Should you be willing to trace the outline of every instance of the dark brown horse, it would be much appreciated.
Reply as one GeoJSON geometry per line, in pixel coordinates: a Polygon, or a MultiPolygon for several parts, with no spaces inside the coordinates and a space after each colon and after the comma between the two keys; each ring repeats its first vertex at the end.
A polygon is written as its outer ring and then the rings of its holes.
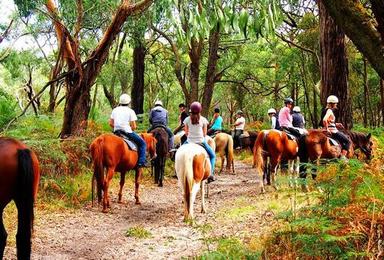
{"type": "Polygon", "coordinates": [[[352,142],[352,143],[354,150],[361,150],[364,154],[365,155],[367,160],[370,160],[372,156],[373,150],[373,142],[370,133],[366,135],[366,134],[360,132],[344,130],[343,132],[348,136],[352,142]]]}
{"type": "Polygon", "coordinates": [[[2,259],[6,243],[7,233],[4,227],[2,218],[3,210],[10,201],[14,201],[18,211],[18,226],[16,238],[17,254],[17,259],[30,259],[31,249],[31,236],[33,228],[34,210],[34,203],[36,198],[40,176],[39,165],[38,160],[34,152],[28,149],[26,145],[14,139],[1,137],[0,140],[0,211],[1,215],[0,232],[0,259],[2,259]]]}
{"type": "Polygon", "coordinates": [[[155,184],[158,184],[159,188],[163,186],[163,182],[165,169],[166,158],[167,158],[169,148],[168,141],[168,135],[165,129],[161,127],[154,128],[151,132],[157,141],[156,146],[156,152],[157,156],[153,162],[155,184]]]}
{"type": "Polygon", "coordinates": [[[298,173],[299,169],[299,165],[297,153],[298,151],[298,147],[296,142],[292,140],[289,140],[287,134],[284,132],[276,130],[264,130],[259,133],[254,146],[253,153],[254,156],[253,165],[261,178],[261,192],[265,192],[263,180],[264,167],[266,167],[267,157],[270,157],[270,171],[272,184],[275,189],[277,188],[275,182],[275,176],[278,167],[282,159],[288,160],[288,167],[289,171],[292,175],[296,172],[298,173]],[[296,161],[296,166],[294,165],[296,161]]]}
{"type": "Polygon", "coordinates": [[[257,138],[259,132],[255,131],[246,131],[245,133],[240,136],[240,140],[242,148],[243,149],[247,149],[248,147],[250,151],[253,151],[253,148],[257,138]]]}
{"type": "MultiPolygon", "coordinates": [[[[118,202],[122,203],[122,191],[125,181],[125,175],[127,171],[135,169],[135,203],[140,205],[139,192],[139,187],[142,174],[142,168],[137,168],[136,166],[138,159],[138,153],[128,148],[128,146],[121,137],[111,134],[103,134],[95,139],[91,144],[90,148],[94,169],[94,178],[97,183],[97,194],[99,203],[103,202],[103,212],[107,212],[110,205],[109,193],[108,192],[110,182],[112,179],[115,172],[121,172],[120,184],[120,188],[118,196],[118,202]],[[104,171],[106,168],[106,178],[104,175],[104,171]]],[[[155,155],[156,141],[152,134],[141,134],[141,136],[145,141],[147,146],[147,150],[152,157],[155,155]]]]}

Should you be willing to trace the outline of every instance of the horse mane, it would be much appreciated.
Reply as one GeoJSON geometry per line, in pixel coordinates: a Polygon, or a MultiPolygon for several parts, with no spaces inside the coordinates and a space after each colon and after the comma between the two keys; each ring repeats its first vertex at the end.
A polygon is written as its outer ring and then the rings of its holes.
{"type": "Polygon", "coordinates": [[[151,131],[151,134],[152,132],[154,136],[157,141],[156,146],[156,153],[159,155],[163,155],[165,156],[168,152],[168,135],[165,129],[161,128],[158,127],[151,131]]]}
{"type": "Polygon", "coordinates": [[[361,142],[367,141],[366,140],[366,134],[362,133],[363,132],[359,132],[348,130],[344,130],[343,132],[348,136],[349,136],[353,144],[357,145],[358,144],[361,142]]]}

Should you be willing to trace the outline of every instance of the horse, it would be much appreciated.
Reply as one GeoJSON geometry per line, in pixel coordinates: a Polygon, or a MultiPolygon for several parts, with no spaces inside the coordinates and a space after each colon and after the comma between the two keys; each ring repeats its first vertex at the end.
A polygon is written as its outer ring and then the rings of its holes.
{"type": "Polygon", "coordinates": [[[258,134],[253,150],[253,166],[260,177],[262,178],[261,183],[261,192],[264,193],[265,191],[263,179],[264,167],[266,167],[267,157],[270,157],[271,172],[270,170],[273,188],[277,189],[275,182],[275,176],[278,167],[280,163],[283,158],[288,160],[288,168],[291,175],[292,175],[296,172],[299,173],[299,160],[297,155],[298,149],[297,141],[289,140],[287,134],[284,132],[276,130],[263,130],[258,134]]]}
{"type": "Polygon", "coordinates": [[[252,150],[253,152],[253,148],[257,138],[259,132],[255,131],[246,131],[240,136],[240,140],[242,148],[249,148],[251,152],[252,150]]]}
{"type": "Polygon", "coordinates": [[[221,168],[219,173],[223,172],[225,158],[227,162],[226,167],[229,172],[232,168],[232,172],[234,175],[235,171],[234,166],[233,145],[233,141],[232,136],[225,133],[219,133],[214,137],[214,141],[216,146],[216,153],[220,153],[219,154],[221,158],[221,168]]]}
{"type": "MultiPolygon", "coordinates": [[[[118,195],[118,203],[122,203],[122,191],[125,181],[125,175],[127,171],[135,169],[135,204],[140,205],[141,203],[139,197],[139,189],[142,172],[142,168],[136,167],[138,159],[138,152],[130,149],[123,139],[113,134],[102,134],[93,141],[90,146],[91,157],[92,157],[94,173],[92,183],[92,199],[93,197],[93,187],[94,180],[96,180],[97,186],[97,191],[98,203],[103,203],[103,208],[102,212],[104,213],[108,212],[110,205],[109,193],[108,192],[110,182],[115,172],[121,172],[120,185],[120,189],[118,195]],[[104,175],[104,171],[106,168],[106,178],[104,175]]],[[[147,150],[152,158],[154,157],[156,152],[156,139],[152,134],[146,133],[142,133],[141,136],[147,144],[147,150]]]]}
{"type": "MultiPolygon", "coordinates": [[[[175,157],[175,167],[180,186],[183,190],[184,206],[184,221],[192,220],[194,216],[193,209],[194,202],[199,189],[201,189],[202,213],[206,213],[205,202],[205,180],[210,176],[211,168],[209,157],[205,149],[200,145],[192,143],[188,143],[181,146],[177,151],[175,157]]],[[[215,150],[214,143],[211,138],[206,137],[208,144],[215,150]]]]}
{"type": "Polygon", "coordinates": [[[152,167],[153,168],[155,173],[154,176],[155,184],[158,184],[159,187],[163,187],[163,183],[165,168],[166,156],[167,158],[169,148],[168,139],[168,135],[165,129],[161,127],[154,128],[151,132],[157,141],[156,146],[156,152],[157,156],[153,162],[152,167]]]}
{"type": "Polygon", "coordinates": [[[367,135],[363,133],[354,131],[344,130],[343,133],[345,133],[350,139],[352,143],[354,150],[361,150],[364,154],[365,155],[367,160],[370,160],[372,156],[373,150],[373,143],[371,134],[369,132],[367,135]]]}
{"type": "Polygon", "coordinates": [[[30,259],[31,249],[31,236],[33,231],[34,209],[34,204],[37,194],[40,176],[39,162],[35,153],[29,149],[26,145],[21,142],[11,138],[0,137],[0,211],[1,215],[0,232],[0,258],[2,260],[6,243],[7,233],[4,226],[2,217],[3,211],[7,204],[13,200],[16,205],[18,213],[18,226],[16,238],[17,254],[17,259],[30,259]]]}

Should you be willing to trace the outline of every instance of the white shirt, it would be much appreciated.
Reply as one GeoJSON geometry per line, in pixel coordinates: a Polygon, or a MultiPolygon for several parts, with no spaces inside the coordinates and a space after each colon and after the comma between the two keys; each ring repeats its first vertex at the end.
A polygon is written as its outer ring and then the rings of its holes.
{"type": "Polygon", "coordinates": [[[272,125],[271,128],[274,129],[276,128],[276,124],[277,118],[274,116],[271,117],[271,121],[272,125]]]}
{"type": "Polygon", "coordinates": [[[238,118],[235,122],[235,124],[241,123],[234,128],[237,130],[244,130],[245,124],[245,118],[243,117],[238,118]]]}
{"type": "Polygon", "coordinates": [[[112,112],[111,117],[114,121],[114,131],[118,130],[122,130],[128,133],[132,133],[133,132],[130,125],[130,122],[138,120],[137,119],[137,117],[135,113],[132,109],[127,106],[119,106],[115,108],[114,108],[112,112]]]}
{"type": "Polygon", "coordinates": [[[203,143],[204,140],[204,136],[203,127],[208,125],[209,123],[207,119],[205,117],[201,116],[198,124],[192,124],[190,117],[187,117],[184,121],[184,125],[187,125],[188,127],[188,132],[187,141],[190,143],[203,143]]]}

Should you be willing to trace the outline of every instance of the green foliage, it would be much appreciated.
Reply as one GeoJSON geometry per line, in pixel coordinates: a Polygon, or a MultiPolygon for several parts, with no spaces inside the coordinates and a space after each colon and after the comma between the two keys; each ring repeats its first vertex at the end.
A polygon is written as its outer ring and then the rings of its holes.
{"type": "Polygon", "coordinates": [[[140,226],[136,226],[128,229],[125,234],[127,237],[131,237],[141,239],[151,238],[152,236],[152,234],[147,230],[144,227],[140,226]]]}
{"type": "Polygon", "coordinates": [[[1,90],[0,91],[0,129],[4,128],[16,115],[16,110],[17,104],[13,101],[9,95],[1,90]]]}
{"type": "Polygon", "coordinates": [[[230,237],[226,238],[224,237],[222,238],[216,238],[217,248],[215,251],[211,251],[206,253],[202,255],[199,259],[209,260],[214,259],[261,259],[261,253],[253,252],[246,248],[243,244],[238,238],[234,237],[230,237]]]}

